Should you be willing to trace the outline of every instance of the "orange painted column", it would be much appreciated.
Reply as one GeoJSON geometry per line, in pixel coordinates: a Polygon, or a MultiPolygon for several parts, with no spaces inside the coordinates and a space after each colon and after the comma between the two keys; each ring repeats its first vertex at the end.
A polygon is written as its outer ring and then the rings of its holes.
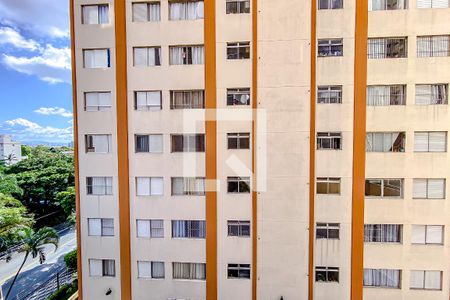
{"type": "Polygon", "coordinates": [[[205,99],[206,117],[205,128],[206,150],[205,156],[206,162],[206,195],[205,199],[206,223],[206,299],[211,300],[217,299],[217,194],[216,190],[217,170],[217,139],[216,110],[217,87],[216,86],[216,47],[215,0],[204,0],[205,7],[204,32],[205,62],[205,99]]]}
{"type": "Polygon", "coordinates": [[[314,300],[314,261],[315,215],[315,158],[316,114],[316,57],[317,59],[316,47],[317,43],[316,38],[316,28],[317,8],[316,1],[314,0],[311,3],[311,24],[310,57],[311,61],[310,72],[310,150],[310,168],[309,175],[310,173],[309,208],[309,229],[308,270],[309,277],[308,278],[308,300],[314,300]]]}
{"type": "Polygon", "coordinates": [[[117,132],[118,177],[118,188],[120,235],[120,268],[121,300],[132,300],[131,282],[131,252],[130,229],[130,203],[129,180],[128,126],[128,108],[127,85],[127,55],[126,32],[126,11],[125,9],[126,1],[115,1],[115,13],[116,67],[116,88],[117,132]]]}
{"type": "Polygon", "coordinates": [[[365,185],[365,154],[366,132],[366,97],[367,75],[367,51],[368,29],[368,2],[356,0],[356,7],[355,47],[354,76],[354,103],[353,150],[352,215],[352,233],[351,256],[351,300],[363,300],[363,278],[364,224],[364,207],[365,185]]]}
{"type": "Polygon", "coordinates": [[[71,45],[72,82],[73,120],[74,149],[74,167],[75,179],[76,201],[76,219],[77,241],[77,265],[78,287],[78,299],[83,300],[82,266],[82,260],[81,237],[80,200],[80,182],[79,173],[78,132],[78,120],[77,91],[76,68],[76,62],[75,35],[74,0],[70,0],[69,4],[70,6],[70,23],[71,45]]]}

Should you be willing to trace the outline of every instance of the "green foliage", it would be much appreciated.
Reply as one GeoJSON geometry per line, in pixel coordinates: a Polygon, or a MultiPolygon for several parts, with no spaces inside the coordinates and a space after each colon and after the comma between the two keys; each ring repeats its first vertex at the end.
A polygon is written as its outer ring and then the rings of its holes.
{"type": "Polygon", "coordinates": [[[60,192],[66,191],[69,187],[74,186],[74,165],[73,156],[65,154],[58,148],[52,148],[40,146],[31,149],[27,159],[21,161],[4,169],[5,174],[13,176],[17,182],[18,186],[23,191],[20,195],[18,190],[12,190],[13,195],[26,205],[31,212],[38,216],[54,212],[60,210],[56,201],[56,195],[60,192]]]}
{"type": "Polygon", "coordinates": [[[21,148],[22,156],[29,156],[31,153],[33,148],[31,146],[25,145],[21,145],[21,148]]]}
{"type": "Polygon", "coordinates": [[[19,240],[18,232],[21,228],[25,226],[29,226],[33,225],[34,221],[33,217],[27,214],[27,209],[23,206],[21,202],[8,195],[0,194],[0,251],[5,251],[9,247],[15,243],[19,240]]]}
{"type": "Polygon", "coordinates": [[[29,227],[25,227],[18,232],[20,242],[24,243],[19,250],[19,252],[23,252],[30,253],[34,259],[39,256],[39,260],[41,264],[45,262],[46,258],[44,250],[44,246],[48,244],[52,244],[57,248],[59,244],[59,236],[55,229],[48,227],[44,227],[36,231],[29,227]]]}
{"type": "Polygon", "coordinates": [[[70,298],[77,290],[78,289],[76,284],[66,284],[68,285],[64,285],[52,295],[46,300],[66,300],[70,298]]]}
{"type": "Polygon", "coordinates": [[[6,195],[17,196],[19,197],[23,195],[23,190],[19,187],[16,176],[14,174],[8,175],[3,174],[0,169],[0,193],[2,193],[6,195]]]}
{"type": "Polygon", "coordinates": [[[77,268],[77,250],[74,250],[68,253],[64,256],[64,260],[67,268],[69,269],[76,270],[77,268]]]}
{"type": "Polygon", "coordinates": [[[56,194],[55,201],[64,211],[67,216],[69,216],[75,212],[75,189],[74,187],[70,187],[65,191],[59,192],[56,194]]]}

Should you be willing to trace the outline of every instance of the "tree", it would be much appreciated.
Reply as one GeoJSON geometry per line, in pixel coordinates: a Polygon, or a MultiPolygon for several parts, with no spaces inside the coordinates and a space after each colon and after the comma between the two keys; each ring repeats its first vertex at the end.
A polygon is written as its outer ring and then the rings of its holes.
{"type": "Polygon", "coordinates": [[[32,147],[27,145],[21,145],[21,148],[22,156],[28,156],[30,155],[32,151],[32,147]]]}
{"type": "Polygon", "coordinates": [[[19,252],[25,252],[25,256],[23,261],[16,274],[11,284],[5,297],[5,300],[7,300],[10,293],[29,255],[31,254],[33,258],[39,257],[40,264],[44,263],[46,259],[44,246],[48,244],[52,244],[55,246],[55,250],[57,249],[59,242],[59,237],[57,232],[53,228],[45,227],[41,228],[36,233],[31,227],[24,227],[19,233],[21,241],[24,245],[20,248],[19,252]]]}
{"type": "Polygon", "coordinates": [[[77,251],[76,249],[68,253],[64,256],[64,260],[67,268],[72,270],[76,270],[77,268],[77,251]]]}
{"type": "Polygon", "coordinates": [[[10,175],[4,175],[0,169],[0,193],[2,193],[6,195],[14,196],[18,196],[19,197],[23,195],[23,190],[19,187],[16,176],[12,174],[10,175]]]}
{"type": "Polygon", "coordinates": [[[34,224],[33,216],[28,214],[26,209],[21,202],[8,195],[0,194],[0,251],[5,251],[12,245],[17,242],[18,238],[18,231],[25,226],[30,226],[34,224]]]}
{"type": "Polygon", "coordinates": [[[67,216],[69,216],[75,212],[75,188],[70,186],[67,190],[60,192],[57,193],[55,198],[55,202],[62,208],[67,216]]]}

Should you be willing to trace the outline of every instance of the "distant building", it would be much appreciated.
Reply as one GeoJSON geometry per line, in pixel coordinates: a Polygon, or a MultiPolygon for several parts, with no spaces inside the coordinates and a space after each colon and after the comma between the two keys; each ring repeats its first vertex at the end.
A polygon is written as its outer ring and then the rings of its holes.
{"type": "Polygon", "coordinates": [[[4,160],[8,165],[14,164],[22,160],[23,159],[21,149],[21,144],[18,142],[13,142],[10,135],[0,135],[0,160],[4,160]]]}

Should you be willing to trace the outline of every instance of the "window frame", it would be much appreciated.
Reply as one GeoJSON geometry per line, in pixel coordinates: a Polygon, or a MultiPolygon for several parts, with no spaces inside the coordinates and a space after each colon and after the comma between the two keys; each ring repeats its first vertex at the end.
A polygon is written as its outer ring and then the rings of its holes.
{"type": "Polygon", "coordinates": [[[341,132],[317,132],[316,135],[316,149],[319,150],[342,150],[342,141],[343,137],[341,132]],[[326,142],[330,143],[329,144],[329,147],[325,147],[326,142]]]}
{"type": "Polygon", "coordinates": [[[160,67],[161,65],[162,51],[161,46],[137,46],[132,48],[133,60],[133,67],[140,68],[156,67],[160,67]],[[147,60],[145,65],[136,65],[136,50],[146,50],[146,60],[147,60]],[[154,58],[155,64],[151,65],[149,63],[149,51],[150,49],[154,49],[154,58]]]}
{"type": "Polygon", "coordinates": [[[131,12],[132,16],[132,22],[135,23],[146,23],[150,22],[153,23],[160,22],[161,20],[161,2],[159,1],[148,1],[144,2],[132,2],[132,8],[131,12]],[[136,21],[134,17],[134,5],[136,4],[146,4],[146,21],[136,21]],[[150,17],[150,11],[149,7],[152,5],[158,5],[159,7],[159,20],[154,20],[152,21],[150,17]]]}
{"type": "MultiPolygon", "coordinates": [[[[205,177],[186,177],[174,176],[176,177],[171,177],[171,196],[205,196],[206,192],[205,190],[201,191],[190,191],[184,192],[185,188],[185,184],[186,180],[195,180],[195,181],[199,180],[203,180],[203,187],[206,189],[205,185],[206,181],[205,177]],[[181,194],[174,194],[174,184],[176,180],[182,180],[183,182],[183,193],[181,194]]],[[[195,185],[197,185],[197,182],[195,182],[195,185]]]]}
{"type": "Polygon", "coordinates": [[[402,36],[400,37],[372,37],[368,38],[368,46],[367,53],[368,59],[395,59],[408,58],[408,36],[402,36]],[[379,48],[383,48],[382,52],[377,52],[371,53],[372,48],[371,45],[376,46],[379,48]],[[396,53],[395,49],[397,46],[399,49],[397,56],[396,57],[396,53]],[[398,42],[401,41],[400,45],[395,45],[395,42],[398,42]]]}
{"type": "Polygon", "coordinates": [[[413,190],[412,199],[417,200],[444,200],[446,197],[446,178],[413,178],[413,190]],[[429,182],[432,181],[436,181],[438,180],[443,181],[443,192],[442,190],[443,197],[441,198],[430,197],[429,192],[429,182]],[[425,180],[426,182],[426,188],[425,192],[426,196],[424,197],[416,197],[414,194],[414,185],[417,180],[425,180]]]}
{"type": "Polygon", "coordinates": [[[242,220],[227,220],[227,236],[230,237],[251,237],[251,223],[250,221],[242,220]],[[245,229],[243,228],[248,228],[249,229],[245,229]],[[247,233],[248,231],[248,234],[244,234],[247,233]]]}
{"type": "Polygon", "coordinates": [[[161,239],[165,237],[164,223],[164,219],[136,219],[136,238],[141,239],[161,239]],[[145,222],[147,227],[148,224],[149,234],[149,236],[145,236],[139,235],[139,223],[144,223],[145,222]],[[163,233],[161,234],[152,234],[155,232],[163,233]],[[163,225],[161,226],[156,226],[158,225],[163,225]]]}
{"type": "Polygon", "coordinates": [[[95,237],[113,237],[115,236],[115,232],[114,219],[112,218],[88,218],[88,236],[95,237]],[[92,234],[91,231],[91,221],[100,221],[100,235],[92,234]],[[112,226],[106,226],[105,223],[107,221],[112,221],[112,226]],[[104,232],[108,230],[107,229],[112,229],[112,234],[107,234],[104,232]]]}
{"type": "Polygon", "coordinates": [[[412,237],[411,240],[411,245],[428,245],[443,246],[445,243],[445,226],[443,225],[439,225],[421,224],[412,224],[411,230],[411,234],[413,235],[414,227],[423,227],[424,231],[424,241],[423,243],[419,242],[413,242],[412,237]],[[428,239],[428,227],[440,227],[441,229],[441,242],[437,243],[435,242],[431,242],[427,241],[428,239]]]}
{"type": "Polygon", "coordinates": [[[326,38],[322,39],[318,39],[317,42],[317,57],[321,58],[326,57],[343,57],[344,55],[344,49],[343,38],[326,38]],[[333,52],[333,48],[335,48],[334,50],[333,52]]]}
{"type": "Polygon", "coordinates": [[[242,41],[238,42],[227,42],[226,51],[227,49],[227,60],[235,60],[250,59],[251,57],[251,46],[250,41],[242,41]]]}
{"type": "Polygon", "coordinates": [[[331,223],[318,222],[316,223],[315,238],[316,240],[327,239],[336,240],[340,240],[340,223],[331,223]],[[319,235],[319,231],[323,231],[325,233],[319,235]],[[335,234],[331,234],[331,232],[335,232],[335,234]]]}
{"type": "Polygon", "coordinates": [[[341,85],[323,85],[317,87],[317,103],[320,104],[342,104],[343,92],[343,86],[341,85]],[[320,97],[321,92],[322,93],[328,96],[325,97],[320,97]],[[332,99],[337,99],[334,101],[332,103],[332,99]],[[331,95],[334,94],[334,96],[331,95]]]}
{"type": "Polygon", "coordinates": [[[206,150],[206,137],[204,133],[195,133],[191,134],[170,134],[171,146],[171,153],[204,153],[206,150]],[[181,138],[181,142],[176,140],[181,138]],[[181,149],[177,148],[181,145],[181,149]]]}
{"type": "Polygon", "coordinates": [[[399,244],[399,245],[403,244],[403,224],[364,224],[364,243],[371,244],[399,244]],[[393,241],[389,241],[382,233],[387,230],[389,226],[395,226],[397,233],[397,240],[393,241]],[[370,234],[372,232],[378,233],[372,235],[372,240],[370,234]]]}
{"type": "Polygon", "coordinates": [[[250,133],[248,132],[242,132],[238,133],[227,133],[227,149],[230,150],[249,150],[250,148],[250,133]],[[230,146],[230,139],[235,139],[236,141],[236,147],[233,145],[230,146]],[[242,145],[242,141],[244,141],[244,145],[242,145]]]}
{"type": "Polygon", "coordinates": [[[423,272],[423,283],[422,288],[412,287],[411,286],[411,281],[409,286],[410,290],[421,290],[438,291],[442,291],[443,287],[443,271],[439,270],[411,270],[411,278],[412,276],[412,272],[423,272]],[[426,274],[431,272],[439,272],[440,274],[440,288],[437,289],[433,288],[427,288],[426,285],[426,274]]]}
{"type": "Polygon", "coordinates": [[[226,14],[249,14],[251,11],[251,5],[250,0],[226,0],[226,14]],[[234,9],[232,9],[232,5],[236,5],[234,9]]]}
{"type": "Polygon", "coordinates": [[[170,110],[185,109],[205,109],[205,91],[203,90],[171,90],[170,93],[170,110]],[[201,98],[202,106],[200,107],[195,106],[193,101],[194,97],[193,98],[194,93],[198,93],[198,96],[202,97],[201,98]],[[177,94],[178,93],[182,93],[183,103],[183,105],[179,106],[175,102],[175,94],[177,94]]]}
{"type": "Polygon", "coordinates": [[[380,190],[381,196],[367,195],[367,189],[365,188],[366,192],[365,193],[365,198],[374,199],[403,199],[404,197],[404,178],[366,178],[365,180],[365,184],[367,187],[368,181],[381,181],[381,186],[380,190]],[[400,183],[400,195],[398,196],[385,196],[384,194],[385,182],[388,181],[393,181],[397,179],[400,183]]]}
{"type": "Polygon", "coordinates": [[[340,268],[339,267],[319,266],[315,266],[315,271],[314,269],[315,277],[315,282],[322,283],[339,283],[340,268]],[[319,273],[318,275],[318,271],[324,273],[325,275],[324,280],[322,280],[318,279],[319,273]],[[335,280],[330,279],[330,273],[336,273],[335,276],[335,280]]]}
{"type": "Polygon", "coordinates": [[[92,70],[90,69],[105,70],[111,68],[112,64],[111,63],[111,52],[110,48],[85,48],[87,49],[82,49],[83,59],[83,69],[87,69],[92,70]],[[95,51],[106,51],[107,66],[105,67],[87,67],[86,64],[86,52],[90,52],[88,51],[93,51],[95,54],[95,51]]]}
{"type": "Polygon", "coordinates": [[[341,195],[341,185],[342,181],[341,178],[337,177],[317,177],[316,180],[316,195],[332,195],[337,196],[341,195]],[[319,193],[319,184],[326,184],[326,193],[319,193]],[[338,184],[338,191],[337,193],[333,193],[331,187],[332,184],[338,184]]]}
{"type": "Polygon", "coordinates": [[[230,263],[228,264],[227,265],[227,279],[251,279],[251,265],[249,264],[238,264],[230,263]],[[234,275],[234,272],[236,272],[236,275],[234,275]]]}
{"type": "Polygon", "coordinates": [[[249,106],[251,103],[251,88],[228,88],[227,91],[227,106],[249,106]],[[244,96],[248,96],[247,100],[246,98],[246,103],[240,102],[242,101],[235,99],[240,96],[240,97],[244,96]]]}
{"type": "Polygon", "coordinates": [[[89,196],[109,196],[113,195],[113,181],[112,177],[108,176],[89,176],[87,177],[86,178],[86,194],[89,196]],[[93,185],[93,179],[95,178],[102,178],[104,182],[104,186],[103,184],[102,186],[98,185],[99,187],[103,187],[105,192],[104,194],[94,194],[92,189],[96,186],[93,185]],[[111,185],[108,185],[108,179],[110,179],[111,185]],[[90,194],[89,192],[90,188],[92,192],[90,194]],[[91,183],[88,182],[91,181],[91,183]]]}
{"type": "Polygon", "coordinates": [[[110,14],[109,5],[108,3],[100,3],[98,4],[82,4],[81,7],[81,24],[84,25],[107,25],[111,23],[111,18],[110,14]],[[86,7],[96,7],[97,13],[98,23],[94,23],[90,24],[91,23],[85,23],[85,13],[84,8],[86,7]],[[100,7],[107,7],[108,15],[107,13],[108,18],[108,22],[104,23],[101,23],[100,20],[100,7]]]}
{"type": "Polygon", "coordinates": [[[366,153],[405,153],[406,147],[406,132],[402,131],[403,132],[366,132],[366,153]],[[390,146],[390,151],[384,151],[385,145],[391,144],[386,139],[386,135],[390,135],[390,140],[394,142],[390,146]],[[396,140],[394,140],[394,134],[398,134],[397,138],[402,138],[402,143],[396,148],[395,144],[396,140]],[[375,143],[377,142],[376,137],[381,138],[381,143],[382,143],[381,147],[383,151],[376,151],[380,146],[375,147],[375,143]],[[369,151],[368,142],[370,136],[370,138],[372,147],[369,151]]]}
{"type": "Polygon", "coordinates": [[[414,131],[414,152],[419,153],[445,153],[447,152],[448,142],[448,132],[446,131],[414,131]],[[430,135],[433,134],[439,134],[445,133],[445,143],[444,148],[446,148],[442,151],[430,151],[430,135]],[[425,134],[426,132],[428,140],[427,143],[427,151],[422,151],[416,150],[416,134],[425,134]]]}
{"type": "Polygon", "coordinates": [[[338,7],[333,7],[333,0],[324,0],[327,1],[327,5],[325,9],[323,6],[322,8],[321,3],[322,5],[321,0],[318,0],[317,7],[318,10],[330,10],[343,9],[344,7],[344,2],[343,0],[339,0],[340,2],[340,6],[338,7]]]}
{"type": "Polygon", "coordinates": [[[251,180],[250,176],[231,176],[227,177],[227,193],[230,194],[249,194],[251,191],[251,180]],[[230,189],[230,184],[235,184],[233,183],[237,183],[237,191],[233,191],[233,189],[230,189]],[[246,189],[244,185],[248,185],[246,189]],[[243,184],[242,186],[240,185],[243,184]]]}

